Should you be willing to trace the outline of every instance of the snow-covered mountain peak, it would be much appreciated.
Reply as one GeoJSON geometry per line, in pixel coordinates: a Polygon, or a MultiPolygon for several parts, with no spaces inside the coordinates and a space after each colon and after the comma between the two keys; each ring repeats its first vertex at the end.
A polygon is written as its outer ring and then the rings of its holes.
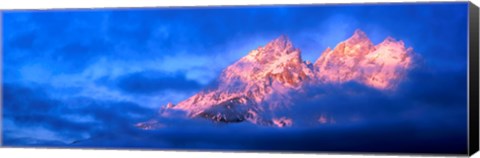
{"type": "MultiPolygon", "coordinates": [[[[412,63],[412,48],[405,48],[404,42],[388,37],[378,45],[374,45],[363,31],[356,29],[352,36],[339,44],[333,49],[327,48],[313,64],[308,61],[303,61],[301,57],[301,51],[293,46],[292,42],[285,35],[281,35],[264,46],[251,51],[245,56],[224,69],[212,85],[187,99],[177,104],[170,103],[161,109],[161,116],[169,116],[172,110],[177,110],[187,112],[189,117],[196,118],[204,118],[219,122],[238,122],[247,121],[257,124],[284,127],[294,125],[294,121],[286,115],[276,113],[279,111],[292,109],[295,104],[292,96],[306,95],[307,88],[329,84],[341,84],[347,82],[356,82],[379,90],[394,89],[396,85],[401,82],[412,63]]],[[[325,123],[327,119],[321,119],[320,123],[325,123]]]]}
{"type": "Polygon", "coordinates": [[[391,37],[387,37],[383,42],[375,46],[373,44],[363,31],[357,29],[353,35],[353,36],[338,45],[332,50],[326,50],[317,61],[315,64],[317,72],[317,76],[321,81],[329,83],[342,83],[350,81],[356,81],[378,89],[386,89],[394,87],[402,77],[407,69],[410,67],[412,55],[411,57],[412,48],[405,48],[404,41],[398,41],[391,37]]]}
{"type": "Polygon", "coordinates": [[[370,50],[372,49],[374,45],[364,32],[359,29],[357,29],[351,37],[345,41],[339,44],[335,49],[340,49],[336,52],[341,52],[346,53],[342,55],[352,56],[356,56],[358,57],[364,55],[365,52],[370,50]]]}
{"type": "Polygon", "coordinates": [[[289,38],[285,35],[281,35],[275,39],[267,44],[265,47],[266,48],[279,48],[281,50],[288,49],[292,49],[293,47],[293,45],[289,38]]]}
{"type": "Polygon", "coordinates": [[[347,41],[363,41],[369,39],[365,32],[361,31],[363,30],[357,29],[356,29],[353,34],[347,41]]]}
{"type": "MultiPolygon", "coordinates": [[[[213,106],[218,105],[230,105],[234,103],[235,106],[245,108],[243,112],[252,112],[269,110],[278,107],[284,106],[286,102],[280,100],[288,96],[283,94],[285,94],[293,89],[298,89],[302,85],[302,81],[307,80],[313,75],[312,71],[308,68],[301,58],[301,53],[299,49],[294,48],[288,37],[282,35],[264,46],[252,51],[245,56],[223,70],[218,78],[214,87],[200,92],[175,106],[174,108],[189,111],[192,116],[197,116],[203,113],[205,109],[209,109],[213,106]],[[269,101],[269,105],[263,105],[267,100],[272,100],[273,98],[280,99],[277,104],[273,101],[269,101]],[[248,102],[239,102],[237,98],[245,98],[249,100],[248,102]]],[[[212,113],[207,116],[214,116],[212,113]]]]}
{"type": "Polygon", "coordinates": [[[370,52],[375,49],[373,44],[363,31],[357,29],[351,37],[344,41],[340,43],[332,50],[328,49],[323,52],[320,57],[315,63],[316,74],[320,81],[325,82],[343,83],[354,79],[362,73],[358,71],[358,66],[361,60],[370,52]]]}
{"type": "Polygon", "coordinates": [[[300,56],[300,50],[295,48],[294,47],[292,43],[286,35],[281,35],[264,46],[250,52],[247,56],[240,60],[240,62],[245,62],[245,60],[247,60],[251,62],[258,62],[262,64],[268,63],[275,62],[279,60],[291,59],[292,61],[299,62],[301,61],[300,56]]]}

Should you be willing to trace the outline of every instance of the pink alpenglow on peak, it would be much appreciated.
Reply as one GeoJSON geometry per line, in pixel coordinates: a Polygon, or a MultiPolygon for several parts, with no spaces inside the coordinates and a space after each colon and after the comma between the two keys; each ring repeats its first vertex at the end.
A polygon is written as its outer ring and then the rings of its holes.
{"type": "Polygon", "coordinates": [[[257,104],[269,99],[275,93],[281,94],[292,89],[300,88],[302,81],[309,79],[313,74],[306,64],[302,62],[300,55],[300,51],[293,46],[286,36],[281,36],[265,46],[252,51],[247,55],[225,69],[218,78],[218,85],[207,91],[203,91],[180,103],[175,107],[179,109],[194,109],[206,107],[210,107],[212,103],[217,104],[236,98],[241,98],[246,97],[257,104]]]}
{"type": "Polygon", "coordinates": [[[361,73],[358,68],[360,61],[363,60],[366,55],[374,49],[374,45],[362,31],[356,30],[353,36],[337,45],[333,50],[327,49],[320,57],[315,63],[316,72],[316,76],[319,80],[327,82],[338,82],[342,83],[348,81],[354,80],[361,73]]]}
{"type": "MultiPolygon", "coordinates": [[[[379,90],[395,90],[396,86],[404,79],[406,73],[410,68],[412,64],[413,53],[412,48],[406,48],[403,42],[388,37],[378,45],[374,45],[363,31],[357,29],[352,36],[339,44],[333,49],[327,48],[313,64],[301,59],[301,51],[293,46],[292,42],[284,34],[264,46],[251,51],[245,56],[223,70],[214,84],[187,99],[176,104],[169,103],[166,107],[162,107],[160,116],[169,116],[171,110],[187,112],[188,117],[195,118],[203,118],[219,122],[240,122],[247,121],[255,124],[279,127],[295,126],[295,119],[291,119],[285,111],[295,109],[292,94],[301,95],[310,86],[329,84],[340,84],[353,81],[379,90]]],[[[323,116],[313,116],[319,120],[311,120],[321,125],[335,120],[323,116]]],[[[140,124],[145,128],[156,127],[149,124],[140,124]]]]}
{"type": "Polygon", "coordinates": [[[403,77],[406,72],[412,65],[412,48],[405,48],[403,41],[398,41],[388,36],[383,42],[375,46],[372,43],[366,35],[361,30],[356,30],[354,35],[346,41],[339,43],[334,50],[327,49],[316,62],[315,65],[317,77],[320,81],[328,83],[342,83],[350,81],[356,81],[378,89],[394,89],[398,83],[403,77]]]}

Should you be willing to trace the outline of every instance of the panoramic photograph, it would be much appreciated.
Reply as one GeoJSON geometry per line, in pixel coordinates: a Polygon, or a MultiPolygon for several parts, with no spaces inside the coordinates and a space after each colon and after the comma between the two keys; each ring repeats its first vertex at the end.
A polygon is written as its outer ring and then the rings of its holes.
{"type": "Polygon", "coordinates": [[[360,152],[458,154],[467,153],[468,138],[467,131],[468,21],[468,2],[451,3],[288,5],[132,8],[62,9],[48,10],[16,10],[2,11],[2,68],[1,145],[7,147],[76,148],[159,150],[304,152],[360,152]]]}

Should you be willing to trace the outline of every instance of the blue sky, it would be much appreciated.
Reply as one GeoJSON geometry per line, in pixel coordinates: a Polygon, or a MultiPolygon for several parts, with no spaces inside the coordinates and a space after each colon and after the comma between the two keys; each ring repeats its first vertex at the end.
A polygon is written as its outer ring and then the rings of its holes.
{"type": "MultiPolygon", "coordinates": [[[[454,122],[452,133],[467,135],[463,125],[466,121],[467,11],[467,2],[452,3],[420,3],[416,4],[364,5],[277,6],[170,8],[66,10],[20,11],[3,11],[3,88],[4,92],[3,136],[5,145],[63,145],[76,140],[108,135],[108,131],[117,130],[127,133],[136,133],[134,129],[126,128],[154,115],[159,107],[170,101],[175,103],[189,97],[211,81],[227,66],[258,47],[283,34],[288,36],[296,47],[301,49],[304,60],[315,61],[327,47],[332,47],[351,36],[355,29],[363,29],[375,44],[390,36],[402,40],[422,58],[422,66],[418,73],[412,73],[413,82],[405,85],[398,101],[416,98],[407,103],[417,105],[427,111],[435,111],[425,117],[427,122],[432,118],[450,117],[454,122]],[[443,114],[448,110],[453,114],[443,114]]],[[[442,121],[434,125],[435,129],[444,125],[442,121]]],[[[385,113],[395,112],[386,109],[385,113]]],[[[456,140],[460,144],[465,140],[456,140]]]]}

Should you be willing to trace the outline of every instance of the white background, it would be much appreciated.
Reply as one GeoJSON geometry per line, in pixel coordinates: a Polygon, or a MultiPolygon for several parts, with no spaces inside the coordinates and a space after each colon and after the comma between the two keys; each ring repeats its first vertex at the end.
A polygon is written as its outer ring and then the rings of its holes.
{"type": "MultiPolygon", "coordinates": [[[[104,158],[112,157],[121,158],[128,158],[132,157],[137,158],[182,157],[209,158],[219,157],[246,158],[264,157],[275,158],[306,158],[321,157],[334,158],[357,157],[421,157],[425,158],[433,156],[417,156],[382,155],[362,154],[349,155],[347,154],[303,154],[281,153],[256,153],[234,152],[187,152],[165,151],[149,151],[127,150],[108,150],[74,149],[59,149],[21,148],[0,148],[0,158],[18,158],[41,157],[58,158],[71,157],[75,158],[86,157],[91,158],[95,157],[104,158]]],[[[245,0],[238,1],[230,0],[177,0],[173,1],[151,0],[0,0],[0,10],[5,9],[39,9],[62,8],[84,8],[125,7],[178,6],[219,5],[274,4],[291,4],[328,3],[354,3],[377,2],[425,2],[429,0],[337,0],[333,1],[325,0],[245,0]]],[[[480,5],[480,0],[471,0],[478,6],[480,5]]],[[[480,158],[479,153],[472,157],[480,158]]],[[[447,1],[445,0],[434,0],[437,1],[447,1]]]]}

